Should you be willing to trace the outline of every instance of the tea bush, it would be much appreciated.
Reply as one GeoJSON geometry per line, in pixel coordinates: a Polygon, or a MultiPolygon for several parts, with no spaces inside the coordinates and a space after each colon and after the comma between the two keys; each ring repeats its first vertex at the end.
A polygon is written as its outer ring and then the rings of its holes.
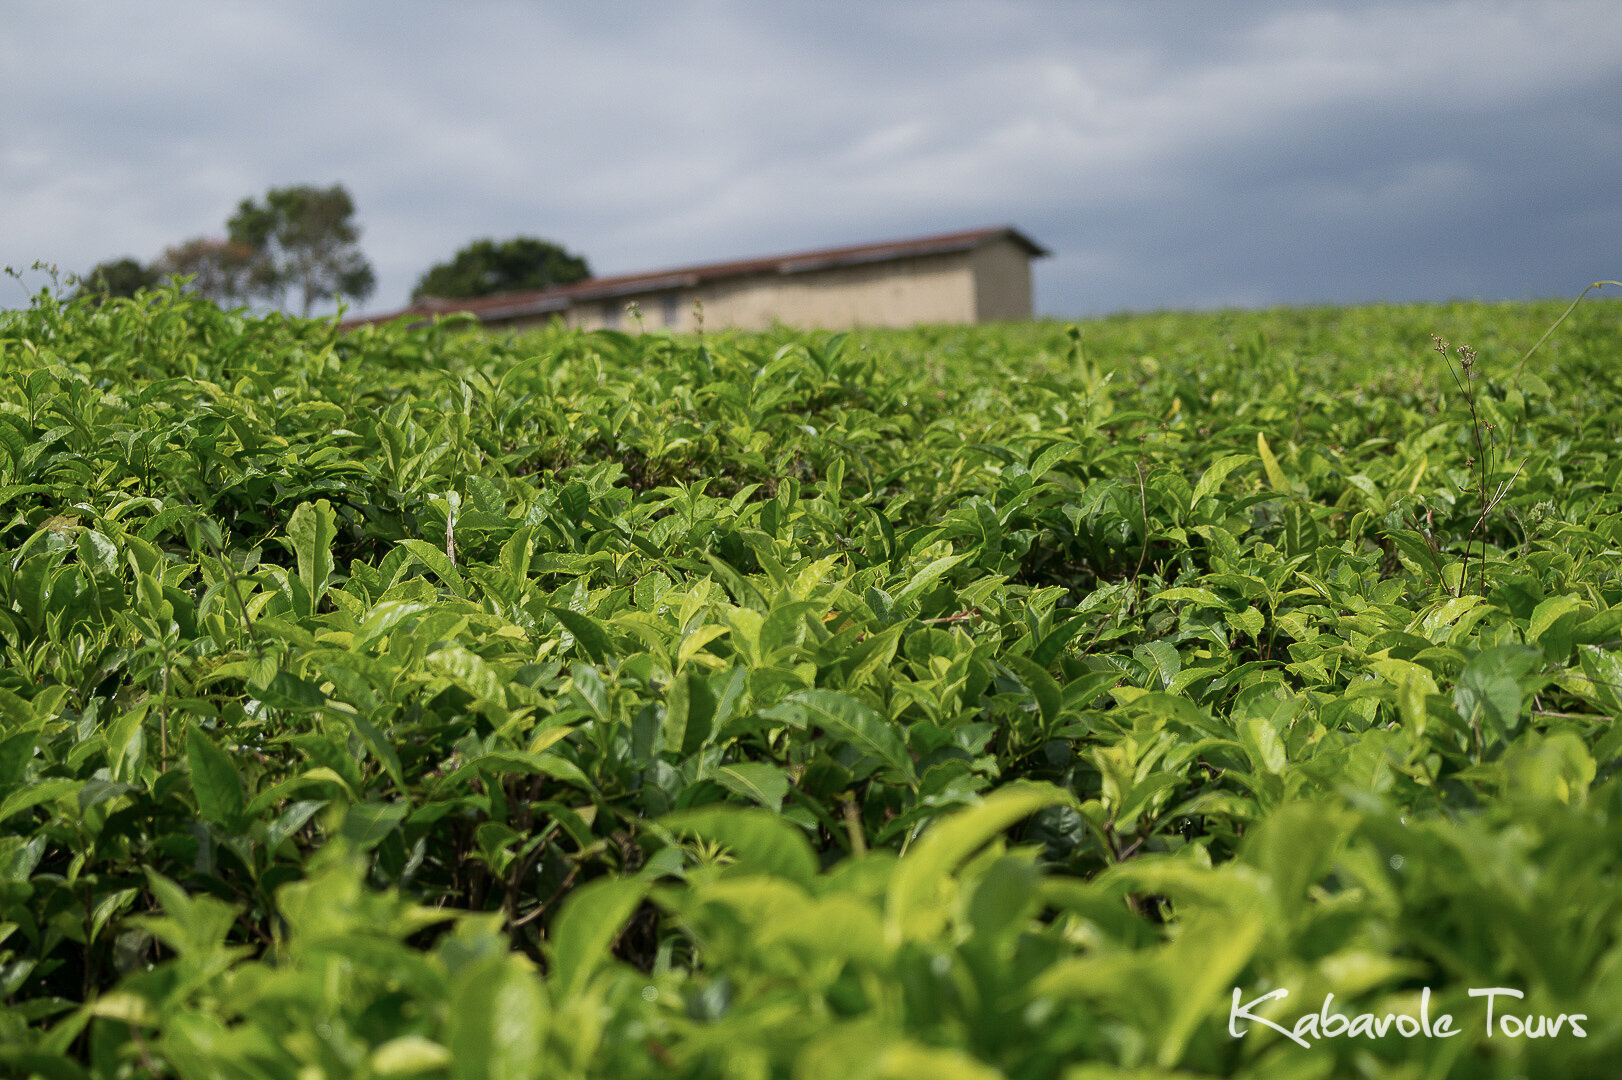
{"type": "Polygon", "coordinates": [[[50,297],[0,316],[0,646],[0,1071],[19,1077],[796,1077],[1609,1077],[1622,1051],[1622,660],[1622,421],[1615,305],[1580,306],[1521,369],[1560,306],[1471,304],[1184,315],[841,335],[482,334],[450,322],[338,332],[331,322],[231,313],[172,291],[97,306],[50,297]],[[1332,1014],[1387,1022],[1336,1036],[1332,1014]],[[1433,353],[1431,334],[1474,348],[1433,353]]]}

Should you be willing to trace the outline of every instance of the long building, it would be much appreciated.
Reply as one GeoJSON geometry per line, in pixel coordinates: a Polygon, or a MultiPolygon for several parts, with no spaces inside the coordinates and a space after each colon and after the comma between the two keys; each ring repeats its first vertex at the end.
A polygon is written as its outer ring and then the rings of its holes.
{"type": "Polygon", "coordinates": [[[423,298],[402,311],[346,321],[348,327],[397,319],[467,312],[493,328],[524,328],[559,320],[584,329],[629,328],[639,318],[643,327],[688,331],[697,329],[701,311],[705,328],[767,329],[775,323],[833,329],[867,326],[903,327],[924,323],[967,323],[1025,319],[1032,315],[1031,260],[1049,253],[1013,227],[1001,226],[902,240],[825,249],[593,279],[566,286],[466,300],[423,298]]]}

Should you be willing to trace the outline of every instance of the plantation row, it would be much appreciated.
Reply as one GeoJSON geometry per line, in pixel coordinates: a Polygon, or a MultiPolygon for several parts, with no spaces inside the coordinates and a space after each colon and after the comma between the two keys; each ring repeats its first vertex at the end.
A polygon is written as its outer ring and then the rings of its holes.
{"type": "Polygon", "coordinates": [[[503,340],[447,326],[334,331],[330,322],[250,317],[167,291],[103,305],[45,297],[0,319],[0,488],[7,553],[0,575],[0,1074],[72,1078],[1049,1077],[1609,1076],[1622,1051],[1622,734],[1622,440],[1616,308],[1581,306],[1522,364],[1563,307],[1467,305],[1134,318],[911,332],[683,338],[547,332],[503,340]],[[1318,1010],[1453,1018],[1458,1037],[1290,1037],[1254,1021],[1229,1029],[1235,991],[1283,1029],[1318,1010]],[[1538,1039],[1486,1027],[1482,987],[1511,987],[1494,1016],[1582,1018],[1538,1039]]]}

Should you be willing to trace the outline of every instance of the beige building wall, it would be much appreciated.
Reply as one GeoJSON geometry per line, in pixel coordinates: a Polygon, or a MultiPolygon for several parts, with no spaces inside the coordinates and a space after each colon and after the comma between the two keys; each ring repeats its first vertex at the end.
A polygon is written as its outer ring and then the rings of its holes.
{"type": "Polygon", "coordinates": [[[642,301],[645,297],[627,296],[600,300],[590,300],[573,303],[562,316],[569,327],[591,330],[608,328],[621,329],[635,329],[626,309],[632,300],[642,301]],[[612,318],[605,317],[609,311],[615,312],[612,318]]]}
{"type": "Polygon", "coordinates": [[[723,281],[695,290],[703,301],[705,323],[749,329],[767,329],[776,322],[799,326],[839,329],[861,326],[905,327],[920,323],[973,321],[974,315],[974,288],[967,252],[813,271],[800,274],[723,281]]]}
{"type": "MultiPolygon", "coordinates": [[[[859,326],[908,327],[922,323],[961,323],[1025,319],[1032,315],[1030,255],[1012,240],[999,240],[968,251],[928,255],[787,274],[757,274],[672,289],[578,301],[560,315],[570,328],[636,330],[637,322],[628,311],[634,302],[644,330],[696,331],[695,300],[702,303],[705,328],[769,329],[774,323],[829,329],[844,329],[859,326]]],[[[560,316],[551,314],[507,323],[514,329],[545,324],[560,316]]]]}
{"type": "Polygon", "coordinates": [[[977,292],[970,264],[971,253],[961,252],[783,275],[745,277],[708,283],[676,291],[674,305],[664,301],[669,292],[625,296],[609,301],[585,301],[570,308],[566,319],[570,326],[599,330],[607,324],[605,304],[612,304],[618,313],[618,329],[634,329],[634,322],[625,311],[634,300],[648,329],[666,328],[689,333],[697,328],[694,301],[702,302],[704,322],[707,328],[768,329],[775,323],[832,329],[868,326],[908,327],[919,323],[974,321],[977,292]]]}
{"type": "Polygon", "coordinates": [[[548,327],[556,320],[561,320],[568,326],[579,325],[571,320],[569,311],[561,311],[520,317],[503,320],[498,323],[489,324],[503,330],[521,331],[548,327]]]}
{"type": "Polygon", "coordinates": [[[1031,318],[1033,313],[1032,280],[1029,253],[1010,239],[1001,239],[978,248],[969,254],[973,268],[975,284],[974,322],[1023,320],[1031,318]]]}
{"type": "MultiPolygon", "coordinates": [[[[686,331],[696,328],[692,310],[693,299],[701,291],[697,289],[679,289],[651,293],[629,294],[611,298],[584,300],[573,304],[564,312],[513,324],[517,326],[546,325],[552,318],[562,318],[567,327],[593,330],[609,328],[633,332],[637,330],[637,321],[632,312],[632,304],[640,315],[643,330],[667,329],[686,331]]],[[[719,325],[710,320],[706,310],[706,320],[713,328],[719,325]]]]}

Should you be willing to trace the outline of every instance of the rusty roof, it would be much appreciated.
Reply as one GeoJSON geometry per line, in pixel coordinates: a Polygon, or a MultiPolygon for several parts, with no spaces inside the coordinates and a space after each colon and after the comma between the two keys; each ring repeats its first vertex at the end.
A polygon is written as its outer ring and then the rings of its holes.
{"type": "Polygon", "coordinates": [[[1035,258],[1050,254],[1012,226],[998,226],[899,240],[828,248],[584,280],[570,285],[469,299],[420,298],[405,309],[388,314],[344,320],[342,328],[385,322],[402,317],[458,313],[470,313],[483,322],[497,322],[563,311],[575,303],[682,288],[729,278],[769,274],[788,275],[825,269],[968,251],[997,240],[1009,239],[1035,258]]]}

